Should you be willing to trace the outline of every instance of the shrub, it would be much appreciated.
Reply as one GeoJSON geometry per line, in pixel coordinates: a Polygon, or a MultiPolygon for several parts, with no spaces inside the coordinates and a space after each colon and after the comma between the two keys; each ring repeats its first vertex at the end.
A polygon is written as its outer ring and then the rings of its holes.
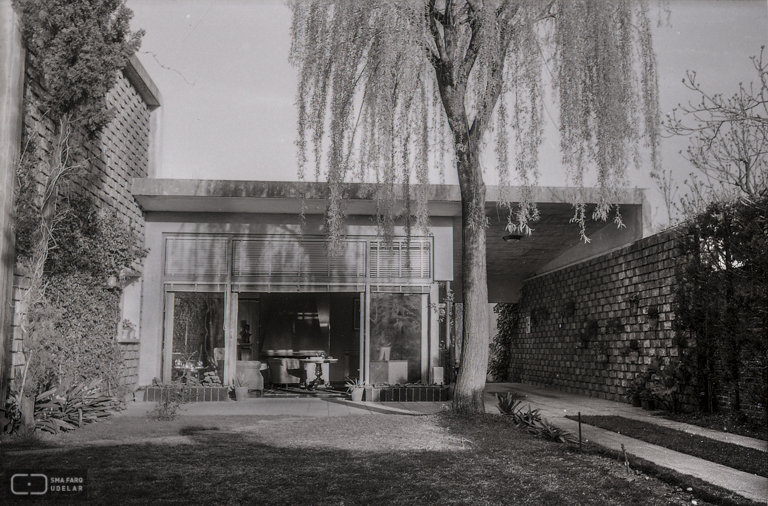
{"type": "Polygon", "coordinates": [[[526,411],[522,406],[522,400],[518,398],[515,393],[508,392],[501,394],[497,394],[498,404],[500,412],[504,415],[512,419],[513,423],[519,428],[524,429],[535,436],[555,442],[566,443],[578,443],[578,439],[569,431],[560,428],[556,426],[540,416],[538,408],[532,411],[529,404],[526,411]]]}
{"type": "Polygon", "coordinates": [[[171,421],[175,419],[178,414],[181,405],[190,401],[190,390],[189,385],[180,382],[162,383],[158,383],[154,380],[153,385],[161,388],[161,394],[156,406],[153,410],[147,413],[147,418],[158,421],[171,421]]]}
{"type": "Polygon", "coordinates": [[[501,303],[495,305],[493,310],[498,314],[497,325],[498,333],[494,336],[490,345],[488,372],[495,380],[500,382],[509,381],[509,370],[512,359],[512,349],[514,333],[518,323],[519,317],[517,304],[509,304],[501,303]]]}
{"type": "MultiPolygon", "coordinates": [[[[107,419],[121,407],[121,401],[116,397],[105,392],[102,387],[102,381],[98,379],[87,382],[73,382],[71,378],[67,378],[58,386],[36,396],[34,410],[35,430],[53,433],[81,428],[85,425],[107,419]]],[[[18,392],[13,392],[9,397],[5,406],[2,421],[2,433],[9,434],[18,432],[20,426],[19,403],[20,397],[18,392]]]]}

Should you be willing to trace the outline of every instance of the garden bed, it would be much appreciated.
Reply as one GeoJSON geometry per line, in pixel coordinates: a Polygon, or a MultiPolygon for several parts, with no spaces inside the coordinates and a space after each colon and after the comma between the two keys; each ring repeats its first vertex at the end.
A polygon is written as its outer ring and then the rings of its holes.
{"type": "Polygon", "coordinates": [[[756,423],[752,422],[744,417],[727,413],[704,414],[700,413],[664,413],[660,415],[668,419],[697,426],[720,431],[768,441],[768,425],[756,423]]]}
{"type": "MultiPolygon", "coordinates": [[[[615,416],[581,416],[582,422],[591,425],[649,443],[716,463],[735,469],[764,477],[768,475],[768,453],[759,450],[723,442],[646,422],[615,416]]],[[[575,420],[578,418],[570,415],[568,418],[575,420]]]]}
{"type": "Polygon", "coordinates": [[[448,387],[436,386],[407,386],[403,387],[374,387],[371,391],[374,398],[370,400],[381,402],[444,402],[448,400],[448,387]],[[378,390],[378,398],[375,396],[378,390]]]}
{"type": "Polygon", "coordinates": [[[145,389],[143,401],[156,402],[167,399],[167,397],[172,390],[178,393],[182,393],[184,402],[204,402],[229,401],[229,387],[186,387],[183,389],[175,389],[158,386],[150,386],[145,389]]]}

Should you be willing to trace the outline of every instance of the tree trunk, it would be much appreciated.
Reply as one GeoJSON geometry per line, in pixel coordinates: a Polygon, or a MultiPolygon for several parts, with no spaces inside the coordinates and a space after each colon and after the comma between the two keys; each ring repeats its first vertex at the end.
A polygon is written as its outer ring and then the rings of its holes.
{"type": "Polygon", "coordinates": [[[466,146],[465,150],[457,149],[457,163],[462,199],[462,283],[464,328],[460,364],[454,391],[453,410],[460,413],[481,413],[485,411],[484,407],[483,392],[486,380],[489,348],[487,273],[486,266],[486,245],[485,188],[478,159],[479,145],[467,136],[456,146],[466,146]]]}
{"type": "Polygon", "coordinates": [[[21,395],[20,400],[20,412],[21,416],[20,423],[20,430],[22,434],[31,434],[35,428],[34,411],[35,401],[34,397],[30,395],[21,395]]]}

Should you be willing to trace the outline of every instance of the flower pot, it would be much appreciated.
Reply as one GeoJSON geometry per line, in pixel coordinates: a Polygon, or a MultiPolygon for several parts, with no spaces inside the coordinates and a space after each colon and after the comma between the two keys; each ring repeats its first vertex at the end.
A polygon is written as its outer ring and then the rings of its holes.
{"type": "Polygon", "coordinates": [[[364,389],[365,388],[356,388],[351,391],[351,400],[354,402],[361,402],[363,397],[364,389]]]}
{"type": "Polygon", "coordinates": [[[248,398],[248,394],[249,388],[247,387],[235,387],[235,395],[236,401],[243,401],[248,398]]]}
{"type": "Polygon", "coordinates": [[[636,397],[635,397],[633,398],[632,399],[632,406],[635,407],[640,407],[642,406],[642,402],[640,398],[636,397]]]}

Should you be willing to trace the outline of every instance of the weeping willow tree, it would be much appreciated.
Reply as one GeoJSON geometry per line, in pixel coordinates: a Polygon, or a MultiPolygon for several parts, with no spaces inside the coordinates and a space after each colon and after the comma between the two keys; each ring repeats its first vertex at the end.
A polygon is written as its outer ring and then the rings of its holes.
{"type": "Polygon", "coordinates": [[[659,135],[658,87],[648,5],[645,1],[559,0],[456,0],[398,1],[312,0],[293,3],[291,62],[298,68],[298,160],[300,180],[313,168],[316,180],[326,178],[330,188],[325,219],[332,249],[343,237],[345,184],[355,179],[376,182],[377,221],[385,237],[390,237],[399,219],[410,235],[412,228],[425,232],[428,228],[427,189],[430,174],[444,175],[445,161],[455,166],[461,191],[463,267],[464,330],[461,362],[455,386],[454,409],[460,412],[483,412],[482,392],[486,376],[489,337],[486,262],[486,208],[481,152],[485,145],[493,146],[503,204],[509,209],[508,230],[527,234],[538,216],[533,191],[538,181],[538,154],[543,135],[545,88],[550,85],[559,104],[560,147],[569,184],[574,187],[574,221],[580,223],[583,237],[587,210],[582,191],[588,169],[595,171],[600,196],[592,218],[621,220],[616,203],[629,165],[641,165],[641,152],[647,150],[655,170],[659,135]],[[523,189],[521,202],[510,203],[507,189],[514,180],[523,189]]]}

